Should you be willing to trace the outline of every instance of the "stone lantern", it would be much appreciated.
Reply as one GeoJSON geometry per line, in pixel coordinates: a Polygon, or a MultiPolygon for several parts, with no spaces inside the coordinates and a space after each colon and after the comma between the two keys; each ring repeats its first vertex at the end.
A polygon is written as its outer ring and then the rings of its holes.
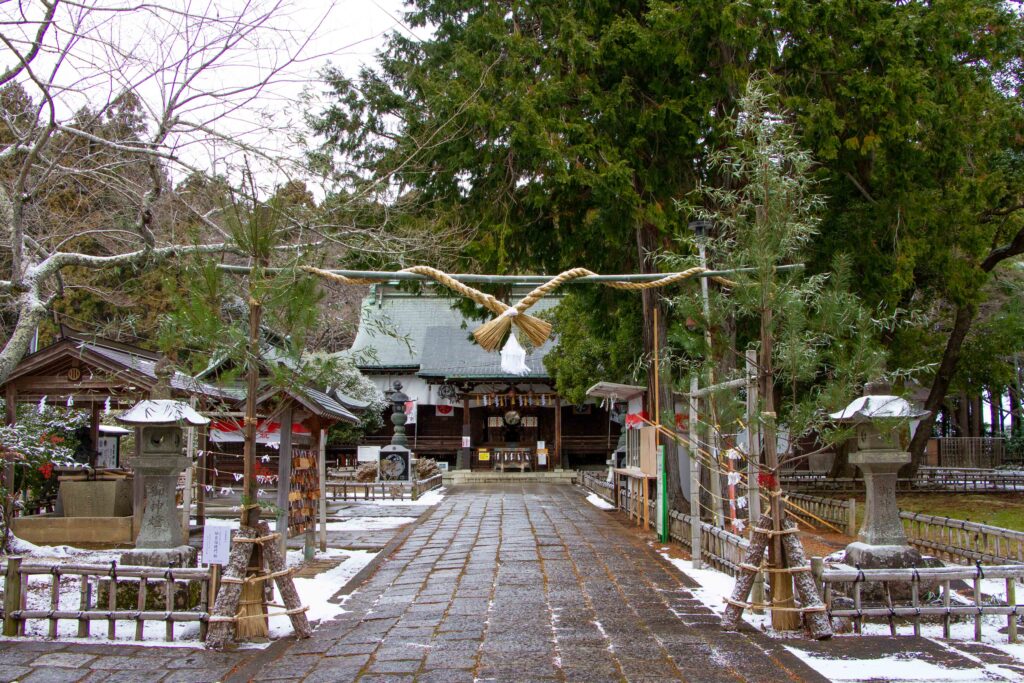
{"type": "Polygon", "coordinates": [[[194,559],[195,549],[181,544],[182,530],[175,504],[175,492],[179,474],[190,464],[184,452],[183,426],[197,426],[209,424],[209,419],[199,414],[186,403],[176,400],[161,399],[141,401],[117,419],[136,428],[137,454],[129,461],[137,475],[142,477],[146,501],[135,550],[124,555],[121,562],[128,564],[164,566],[171,564],[186,566],[194,559]]]}
{"type": "Polygon", "coordinates": [[[408,481],[413,479],[412,470],[411,453],[407,446],[408,440],[405,431],[405,425],[407,418],[405,411],[406,403],[410,398],[402,391],[402,382],[394,381],[392,389],[385,392],[385,396],[392,404],[392,411],[391,420],[394,427],[394,433],[390,445],[381,448],[378,461],[378,478],[384,480],[399,480],[408,481]]]}
{"type": "Polygon", "coordinates": [[[896,482],[899,469],[910,462],[911,456],[903,447],[909,440],[909,422],[927,415],[928,411],[918,411],[903,398],[889,395],[870,395],[858,398],[841,411],[830,416],[839,423],[851,424],[855,428],[857,451],[850,454],[849,462],[862,470],[866,491],[865,518],[858,535],[858,540],[847,547],[845,562],[867,568],[889,568],[915,566],[921,562],[921,555],[908,545],[896,502],[896,482]]]}

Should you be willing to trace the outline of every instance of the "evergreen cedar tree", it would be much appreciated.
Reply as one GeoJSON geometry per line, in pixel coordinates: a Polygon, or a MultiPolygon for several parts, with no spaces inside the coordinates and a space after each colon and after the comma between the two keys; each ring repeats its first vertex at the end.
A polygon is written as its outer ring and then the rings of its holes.
{"type": "MultiPolygon", "coordinates": [[[[933,410],[953,381],[958,356],[996,266],[1023,250],[1024,128],[1019,104],[1024,32],[1017,12],[996,0],[928,3],[760,1],[691,3],[635,2],[485,4],[465,1],[415,2],[407,19],[414,35],[434,31],[425,41],[404,32],[394,34],[375,65],[352,81],[332,69],[325,74],[334,100],[310,119],[327,140],[315,158],[356,183],[384,179],[417,198],[435,216],[447,210],[479,228],[464,258],[483,272],[556,271],[580,264],[606,273],[652,270],[651,252],[686,250],[688,215],[674,208],[701,180],[722,182],[706,164],[709,154],[730,144],[724,124],[751,73],[770,74],[802,140],[819,164],[817,175],[828,201],[812,249],[811,272],[826,270],[838,253],[852,258],[852,285],[868,304],[881,306],[886,314],[918,308],[931,315],[927,326],[899,325],[883,333],[893,355],[889,367],[916,367],[940,359],[927,407],[933,410]]],[[[608,352],[563,351],[553,359],[560,390],[569,393],[629,366],[618,358],[640,350],[635,299],[594,289],[575,289],[567,326],[608,352]]],[[[651,328],[654,296],[642,304],[643,331],[651,328]]]]}

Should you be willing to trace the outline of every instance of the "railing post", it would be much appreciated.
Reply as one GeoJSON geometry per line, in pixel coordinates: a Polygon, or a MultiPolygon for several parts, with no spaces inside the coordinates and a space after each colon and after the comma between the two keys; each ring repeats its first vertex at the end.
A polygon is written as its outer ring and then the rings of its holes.
{"type": "Polygon", "coordinates": [[[848,498],[848,535],[852,537],[857,537],[856,507],[856,498],[848,498]]]}
{"type": "Polygon", "coordinates": [[[12,616],[14,612],[20,609],[21,599],[21,590],[20,569],[23,557],[19,556],[12,556],[8,557],[5,579],[3,635],[10,637],[18,635],[17,620],[12,616]]]}
{"type": "Polygon", "coordinates": [[[810,561],[811,567],[811,571],[816,583],[820,588],[823,586],[824,562],[822,557],[812,556],[810,561]]]}
{"type": "MultiPolygon", "coordinates": [[[[1015,589],[1016,579],[1009,576],[1006,580],[1006,602],[1011,608],[1016,607],[1016,602],[1015,589]]],[[[1017,642],[1017,614],[1010,614],[1007,616],[1008,634],[1008,642],[1012,644],[1017,642]]]]}

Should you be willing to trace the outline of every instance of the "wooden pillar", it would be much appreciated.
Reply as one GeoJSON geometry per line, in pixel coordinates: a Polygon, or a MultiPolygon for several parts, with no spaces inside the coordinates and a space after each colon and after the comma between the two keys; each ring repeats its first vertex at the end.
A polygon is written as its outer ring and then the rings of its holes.
{"type": "Polygon", "coordinates": [[[326,430],[318,429],[319,439],[318,458],[319,492],[318,510],[319,514],[319,544],[321,552],[326,552],[327,548],[327,515],[326,492],[326,448],[327,434],[326,430]]]}
{"type": "Polygon", "coordinates": [[[281,412],[281,421],[278,472],[276,531],[280,534],[281,554],[285,555],[287,550],[288,531],[287,533],[290,480],[290,476],[292,453],[293,400],[285,397],[286,402],[281,412]]]}
{"type": "MultiPolygon", "coordinates": [[[[15,468],[13,458],[4,462],[3,481],[7,493],[3,505],[4,522],[3,527],[3,536],[0,540],[0,551],[6,550],[13,510],[13,500],[15,484],[15,468]]],[[[16,412],[17,390],[10,382],[5,389],[5,422],[8,427],[16,424],[16,412]]],[[[5,623],[4,634],[9,632],[5,623]]],[[[13,589],[8,588],[13,595],[13,589]]],[[[8,579],[8,586],[12,585],[8,579]]]]}
{"type": "Polygon", "coordinates": [[[552,461],[557,462],[560,469],[568,469],[568,464],[564,458],[562,446],[562,416],[560,396],[556,395],[554,399],[555,423],[555,428],[554,451],[552,461]]]}
{"type": "Polygon", "coordinates": [[[196,525],[202,528],[205,524],[205,498],[206,486],[210,480],[208,473],[208,458],[207,454],[208,440],[208,427],[200,427],[198,433],[198,442],[199,454],[197,464],[197,476],[198,480],[196,504],[196,525]]]}
{"type": "MultiPolygon", "coordinates": [[[[462,436],[464,440],[467,437],[472,437],[470,398],[468,394],[463,395],[462,436]]],[[[472,441],[470,448],[464,448],[461,443],[457,452],[456,469],[461,469],[470,470],[472,466],[472,441]]]]}
{"type": "Polygon", "coordinates": [[[134,458],[138,458],[141,452],[141,428],[135,426],[134,431],[133,478],[133,523],[132,538],[134,543],[135,538],[141,529],[141,522],[145,505],[145,491],[142,474],[134,468],[134,458]]]}
{"type": "Polygon", "coordinates": [[[17,392],[16,387],[12,384],[7,384],[5,392],[5,424],[8,426],[13,426],[16,422],[16,410],[17,392]]]}
{"type": "Polygon", "coordinates": [[[90,405],[90,432],[91,448],[88,455],[90,466],[95,467],[97,463],[97,459],[99,442],[100,405],[94,401],[90,405]]]}

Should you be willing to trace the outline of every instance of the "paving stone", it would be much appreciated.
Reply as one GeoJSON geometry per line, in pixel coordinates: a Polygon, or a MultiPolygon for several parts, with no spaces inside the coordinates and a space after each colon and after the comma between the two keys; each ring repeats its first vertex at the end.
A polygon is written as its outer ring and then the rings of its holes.
{"type": "Polygon", "coordinates": [[[12,683],[21,679],[32,671],[30,667],[3,663],[0,667],[0,683],[12,683]]]}
{"type": "Polygon", "coordinates": [[[31,668],[29,673],[24,674],[21,678],[15,679],[20,683],[72,683],[80,680],[90,673],[88,670],[76,669],[71,669],[60,667],[38,666],[31,668]]]}
{"type": "Polygon", "coordinates": [[[260,678],[267,677],[300,677],[310,671],[322,658],[317,655],[294,655],[288,652],[288,655],[261,668],[259,673],[260,678]]]}
{"type": "Polygon", "coordinates": [[[332,644],[328,642],[329,649],[325,653],[330,656],[345,655],[368,655],[374,652],[378,648],[378,643],[336,643],[332,644]]]}
{"type": "Polygon", "coordinates": [[[473,683],[476,679],[472,671],[468,670],[444,669],[434,669],[419,673],[415,678],[415,683],[473,683]]]}
{"type": "MultiPolygon", "coordinates": [[[[175,650],[100,644],[83,646],[36,642],[0,643],[0,675],[24,680],[91,681],[240,681],[252,671],[256,681],[359,682],[465,683],[476,678],[504,681],[658,681],[684,678],[709,683],[728,681],[819,683],[823,680],[783,646],[788,645],[813,654],[862,658],[926,653],[920,659],[985,672],[969,656],[998,663],[1008,672],[1013,665],[993,652],[966,646],[961,653],[921,639],[838,638],[828,643],[774,641],[753,630],[723,635],[717,617],[688,591],[696,584],[657,556],[648,536],[619,521],[619,514],[596,510],[573,487],[539,484],[456,487],[345,602],[346,613],[319,625],[310,640],[276,642],[271,649],[214,653],[199,649],[175,650]],[[45,664],[47,654],[61,665],[45,664]]],[[[398,514],[392,509],[371,512],[379,516],[398,514]]]]}
{"type": "Polygon", "coordinates": [[[169,673],[165,678],[161,679],[161,683],[219,683],[224,680],[227,671],[220,669],[189,669],[185,670],[177,670],[169,673]]]}
{"type": "Polygon", "coordinates": [[[142,650],[135,656],[120,656],[98,657],[90,664],[90,668],[109,670],[165,670],[171,657],[163,655],[155,655],[146,650],[142,650]]]}
{"type": "Polygon", "coordinates": [[[148,683],[151,681],[160,681],[164,680],[166,676],[166,672],[154,671],[115,671],[93,670],[88,678],[83,679],[83,683],[148,683]]]}
{"type": "Polygon", "coordinates": [[[83,653],[68,652],[39,653],[32,664],[60,667],[75,668],[82,668],[89,662],[95,659],[95,655],[83,653]]]}

